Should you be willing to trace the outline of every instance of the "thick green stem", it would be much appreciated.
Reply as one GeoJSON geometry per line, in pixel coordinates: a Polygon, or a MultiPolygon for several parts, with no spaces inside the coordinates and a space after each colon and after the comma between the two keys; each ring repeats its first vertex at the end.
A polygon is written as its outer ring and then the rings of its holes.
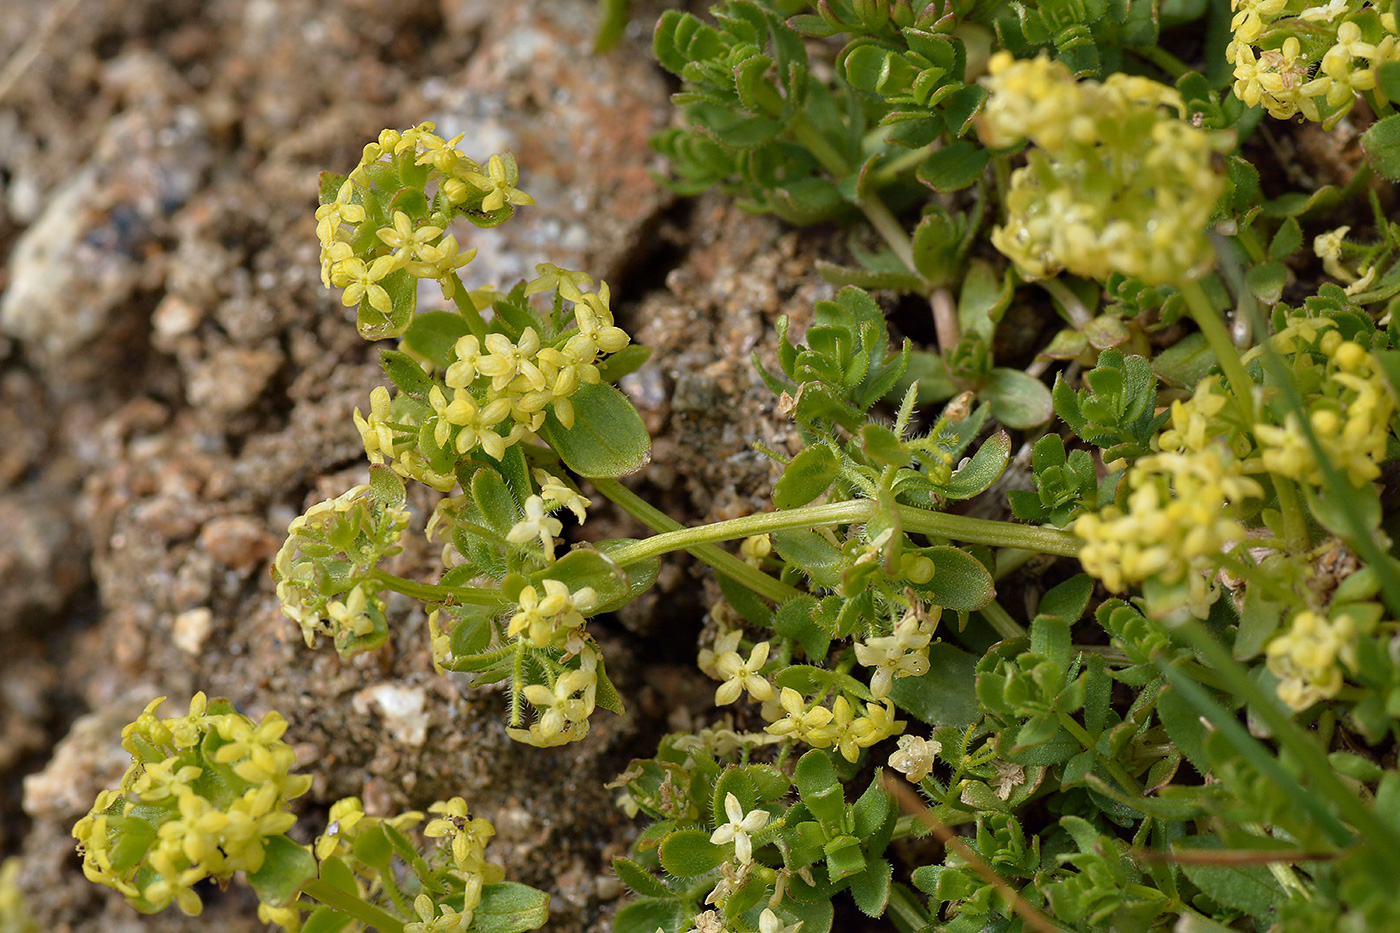
{"type": "Polygon", "coordinates": [[[1003,639],[1011,639],[1026,636],[1027,630],[1014,620],[1003,606],[994,600],[979,610],[982,616],[1003,639]]]}
{"type": "Polygon", "coordinates": [[[484,340],[487,333],[487,324],[470,298],[458,274],[454,270],[451,274],[453,283],[452,299],[458,310],[466,321],[471,334],[479,340],[484,340]]]}
{"type": "MultiPolygon", "coordinates": [[[[877,194],[868,193],[858,200],[858,205],[871,224],[912,274],[919,275],[914,261],[912,241],[904,228],[877,194]]],[[[811,152],[828,172],[839,178],[849,175],[854,169],[817,128],[804,116],[800,116],[792,123],[792,130],[797,140],[811,152]]]]}
{"type": "MultiPolygon", "coordinates": [[[[684,549],[694,557],[759,594],[781,604],[801,594],[798,590],[762,572],[714,545],[695,540],[639,554],[636,549],[664,538],[674,541],[692,530],[686,529],[614,479],[596,478],[589,480],[598,491],[653,530],[659,532],[655,537],[609,551],[609,556],[622,566],[673,550],[684,549]]],[[[723,536],[711,540],[726,540],[723,536]]],[[[741,533],[732,537],[747,536],[741,533]]]]}
{"type": "Polygon", "coordinates": [[[1095,755],[1113,778],[1117,781],[1124,792],[1141,797],[1143,792],[1141,785],[1124,769],[1118,760],[1097,750],[1097,744],[1094,739],[1080,723],[1067,713],[1062,712],[1057,715],[1061,724],[1087,751],[1094,751],[1095,755]]]}
{"type": "Polygon", "coordinates": [[[303,893],[383,933],[402,933],[405,924],[381,909],[318,878],[307,881],[302,889],[303,893]]]}
{"type": "Polygon", "coordinates": [[[1289,548],[1294,554],[1301,554],[1309,548],[1310,543],[1305,514],[1295,485],[1292,480],[1275,474],[1269,474],[1278,499],[1285,537],[1289,548]]]}
{"type": "MultiPolygon", "coordinates": [[[[776,531],[828,525],[862,523],[880,514],[880,503],[869,498],[850,501],[756,514],[693,528],[683,528],[658,534],[650,538],[610,550],[609,555],[623,566],[676,550],[689,550],[700,545],[776,531]]],[[[969,543],[1022,548],[1063,556],[1077,556],[1082,543],[1075,535],[1058,530],[928,511],[911,506],[897,505],[893,508],[904,531],[953,539],[969,543]]],[[[627,509],[626,504],[614,497],[614,487],[623,488],[611,480],[594,481],[595,487],[627,509]]]]}
{"type": "Polygon", "coordinates": [[[470,587],[456,587],[425,583],[406,579],[376,568],[371,574],[371,579],[386,589],[429,603],[454,602],[458,604],[493,606],[502,605],[505,601],[499,591],[470,587]]]}
{"type": "Polygon", "coordinates": [[[1134,47],[1133,52],[1141,58],[1155,65],[1174,79],[1178,79],[1193,69],[1175,56],[1158,46],[1146,46],[1134,47]]]}
{"type": "MultiPolygon", "coordinates": [[[[1234,696],[1246,702],[1269,729],[1275,739],[1300,765],[1318,797],[1336,806],[1341,816],[1366,838],[1377,859],[1388,863],[1390,871],[1400,877],[1400,834],[1370,811],[1353,790],[1344,784],[1315,740],[1300,728],[1275,696],[1265,692],[1241,664],[1235,661],[1221,641],[1195,618],[1184,618],[1180,624],[1180,630],[1201,658],[1221,676],[1234,696]]],[[[1340,837],[1333,837],[1335,843],[1346,844],[1340,837]]]]}
{"type": "Polygon", "coordinates": [[[881,188],[893,182],[902,173],[917,166],[926,159],[932,153],[932,146],[930,145],[901,154],[878,168],[873,174],[870,180],[873,187],[881,188]]]}
{"type": "Polygon", "coordinates": [[[1180,286],[1191,316],[1201,330],[1227,378],[1232,392],[1241,411],[1248,423],[1254,423],[1254,411],[1252,391],[1253,383],[1246,372],[1237,350],[1230,337],[1219,312],[1215,309],[1198,282],[1188,281],[1180,286]]]}
{"type": "Polygon", "coordinates": [[[912,239],[881,198],[877,194],[869,193],[859,199],[858,204],[869,221],[906,268],[913,274],[922,277],[915,264],[912,239]]]}

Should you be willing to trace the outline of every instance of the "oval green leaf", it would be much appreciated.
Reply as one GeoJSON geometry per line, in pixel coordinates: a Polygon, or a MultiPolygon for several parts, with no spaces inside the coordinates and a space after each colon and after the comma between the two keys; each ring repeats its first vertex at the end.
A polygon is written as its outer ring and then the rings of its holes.
{"type": "Polygon", "coordinates": [[[584,383],[571,398],[575,413],[574,427],[564,428],[551,409],[539,433],[570,469],[585,477],[615,477],[632,473],[646,466],[650,459],[651,441],[640,415],[630,401],[614,386],[602,383],[594,385],[584,383]]]}

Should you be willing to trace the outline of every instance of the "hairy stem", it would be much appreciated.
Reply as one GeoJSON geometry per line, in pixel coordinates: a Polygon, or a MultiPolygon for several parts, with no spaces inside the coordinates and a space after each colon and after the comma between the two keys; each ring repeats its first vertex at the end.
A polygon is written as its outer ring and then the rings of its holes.
{"type": "MultiPolygon", "coordinates": [[[[801,594],[798,590],[758,570],[713,544],[698,542],[679,543],[672,547],[664,547],[649,553],[635,553],[639,547],[669,537],[673,541],[691,531],[648,503],[614,479],[594,478],[589,481],[602,494],[659,534],[648,540],[609,551],[609,556],[622,567],[673,550],[683,549],[699,560],[762,596],[781,604],[801,594]]],[[[726,540],[721,536],[712,540],[726,540]]],[[[732,537],[747,536],[741,533],[732,537]]]]}
{"type": "MultiPolygon", "coordinates": [[[[768,532],[828,525],[862,523],[880,514],[880,504],[871,498],[756,514],[693,528],[681,528],[611,550],[609,555],[622,566],[669,552],[768,532]]],[[[1075,535],[1059,530],[929,511],[906,505],[895,505],[894,511],[905,531],[979,544],[1024,548],[1061,556],[1077,556],[1082,542],[1075,535]]],[[[613,499],[614,480],[595,481],[599,491],[613,499]]]]}
{"type": "Polygon", "coordinates": [[[429,603],[451,603],[490,606],[501,606],[505,601],[499,591],[472,587],[461,587],[424,583],[403,578],[376,568],[370,575],[371,580],[386,589],[429,603]]]}

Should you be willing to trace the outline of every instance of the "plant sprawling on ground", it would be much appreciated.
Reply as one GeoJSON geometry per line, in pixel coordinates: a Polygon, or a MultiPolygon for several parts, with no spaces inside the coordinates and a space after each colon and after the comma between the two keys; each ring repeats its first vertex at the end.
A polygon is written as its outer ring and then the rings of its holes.
{"type": "MultiPolygon", "coordinates": [[[[324,284],[340,290],[365,339],[398,341],[381,355],[387,381],[355,416],[370,463],[370,481],[297,517],[272,569],[282,606],[313,648],[323,634],[343,656],[375,649],[387,639],[386,591],[426,604],[436,668],[506,685],[508,734],[549,747],[582,739],[597,711],[623,709],[588,623],[649,589],[665,553],[684,549],[718,571],[722,594],[698,664],[736,715],[664,740],[616,779],[621,805],[647,823],[616,871],[636,896],[615,915],[617,933],[826,933],[840,899],[902,931],[1373,930],[1400,928],[1400,770],[1400,578],[1384,484],[1395,455],[1400,230],[1383,208],[1400,168],[1400,32],[1391,2],[1234,0],[1229,13],[1202,0],[820,0],[728,0],[703,17],[669,10],[656,25],[655,56],[681,83],[676,124],[653,141],[681,194],[720,189],[746,210],[850,228],[850,260],[818,267],[834,288],[797,342],[780,321],[776,369],[759,369],[799,436],[764,513],[685,529],[616,480],[648,462],[651,438],[617,382],[648,359],[615,322],[608,285],[548,263],[506,292],[462,282],[475,253],[449,231],[457,220],[493,227],[532,202],[508,153],[476,163],[429,124],[380,134],[348,175],[323,175],[318,220],[324,284]],[[1365,124],[1364,155],[1345,187],[1264,195],[1248,143],[1263,121],[1300,117],[1328,129],[1365,124]],[[441,492],[426,527],[444,562],[436,583],[405,580],[380,568],[408,528],[407,481],[441,492]],[[562,550],[562,510],[584,521],[601,495],[650,526],[654,536],[562,550]],[[1058,315],[1028,369],[996,359],[998,325],[1014,305],[1058,315]],[[1063,559],[1025,625],[997,601],[997,585],[1039,554],[1063,559]],[[1014,443],[1022,441],[1033,473],[996,521],[959,515],[956,503],[999,495],[1014,443]],[[892,346],[885,310],[899,294],[926,304],[937,344],[892,346]],[[421,279],[436,281],[452,311],[418,311],[421,279]],[[891,851],[894,840],[932,834],[940,844],[891,851]],[[1329,230],[1333,211],[1358,218],[1329,230]]],[[[290,930],[524,931],[545,921],[544,894],[508,882],[481,854],[492,829],[459,799],[435,805],[422,835],[441,842],[425,857],[408,834],[423,814],[377,819],[346,799],[313,847],[289,842],[286,802],[306,789],[275,713],[259,724],[199,695],[185,718],[158,719],[154,705],[124,733],[133,768],[76,828],[89,878],[121,890],[138,909],[200,909],[194,883],[247,871],[270,920],[290,930]]]]}

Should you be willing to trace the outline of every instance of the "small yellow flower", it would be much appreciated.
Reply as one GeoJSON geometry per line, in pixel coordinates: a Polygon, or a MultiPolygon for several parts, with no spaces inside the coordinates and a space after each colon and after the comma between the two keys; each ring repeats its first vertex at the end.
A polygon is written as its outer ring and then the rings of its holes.
{"type": "Polygon", "coordinates": [[[485,193],[481,208],[489,212],[499,210],[508,203],[514,205],[534,205],[533,198],[514,186],[518,178],[518,171],[513,155],[506,153],[490,156],[486,173],[468,172],[461,176],[485,193]]]}

